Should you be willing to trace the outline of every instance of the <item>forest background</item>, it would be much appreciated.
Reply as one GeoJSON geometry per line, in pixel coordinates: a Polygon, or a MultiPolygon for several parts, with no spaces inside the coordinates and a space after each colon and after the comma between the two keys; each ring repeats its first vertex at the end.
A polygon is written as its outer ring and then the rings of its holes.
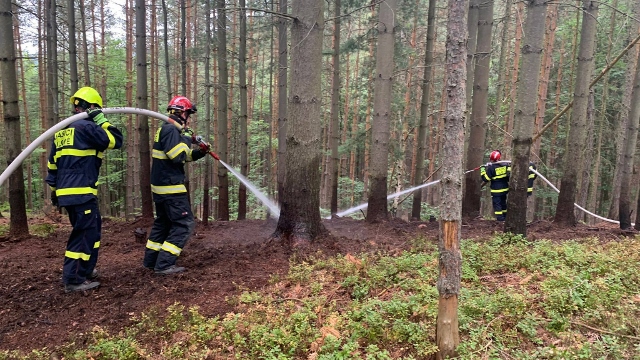
{"type": "MultiPolygon", "coordinates": [[[[172,95],[181,94],[193,99],[200,110],[194,120],[195,130],[214,142],[217,152],[226,154],[227,163],[242,170],[263,191],[275,199],[282,184],[279,172],[283,154],[279,145],[286,116],[287,53],[292,46],[285,35],[292,19],[287,14],[287,2],[173,1],[125,1],[118,7],[103,0],[77,1],[16,1],[13,5],[22,142],[27,144],[58,121],[71,115],[67,100],[77,86],[95,86],[103,96],[105,107],[138,106],[161,112],[172,95]],[[136,46],[141,2],[144,6],[145,63],[135,62],[140,53],[136,46]],[[139,89],[141,71],[146,72],[148,96],[139,89]],[[148,100],[148,106],[140,106],[141,96],[148,100]],[[244,135],[248,157],[243,160],[244,135]],[[246,113],[241,101],[246,89],[246,113]],[[243,37],[246,41],[246,54],[242,54],[243,37]]],[[[600,1],[592,73],[578,73],[578,54],[584,2],[568,0],[548,3],[538,87],[527,89],[527,97],[537,100],[534,135],[530,156],[542,174],[557,185],[563,173],[563,161],[569,141],[571,109],[556,117],[573,99],[575,81],[607,69],[608,73],[592,86],[576,191],[576,202],[597,213],[617,220],[619,194],[625,171],[630,172],[630,199],[637,199],[637,165],[624,169],[626,135],[637,131],[637,119],[628,122],[639,47],[633,47],[610,68],[613,59],[637,40],[639,4],[630,0],[600,1]]],[[[321,114],[323,160],[321,166],[320,203],[326,216],[335,208],[342,209],[368,201],[372,164],[380,163],[371,153],[378,14],[378,4],[361,1],[335,1],[324,8],[321,114]]],[[[445,48],[447,7],[444,1],[435,1],[432,51],[427,51],[427,0],[399,1],[395,14],[392,85],[390,97],[387,181],[389,194],[440,177],[446,100],[445,48]],[[418,140],[421,119],[426,117],[427,135],[423,142],[418,140]],[[433,62],[425,62],[429,52],[433,62]]],[[[483,154],[481,162],[471,164],[467,153],[465,170],[480,166],[492,149],[501,148],[503,157],[510,160],[523,35],[525,2],[475,1],[470,1],[467,82],[467,151],[483,154]],[[479,147],[472,136],[475,127],[486,132],[479,147]]],[[[132,218],[142,213],[139,123],[134,115],[109,115],[109,121],[124,130],[127,142],[122,151],[107,152],[102,169],[100,199],[105,215],[132,218]]],[[[263,218],[267,211],[252,195],[242,201],[240,184],[220,166],[207,161],[190,165],[190,188],[196,216],[206,219],[263,218]]],[[[27,210],[36,211],[47,207],[48,190],[44,185],[48,144],[24,162],[27,210]]],[[[555,214],[557,193],[539,181],[529,206],[529,218],[548,218],[555,214]]],[[[439,190],[431,186],[423,190],[418,217],[438,216],[439,190]]],[[[391,213],[402,218],[416,217],[409,198],[397,198],[390,206],[391,213]]],[[[8,188],[0,194],[1,210],[7,210],[8,188]]],[[[485,201],[481,214],[491,216],[490,201],[485,201]]],[[[147,119],[152,135],[160,122],[147,119]]],[[[6,163],[6,150],[1,148],[2,163],[6,163]]]]}

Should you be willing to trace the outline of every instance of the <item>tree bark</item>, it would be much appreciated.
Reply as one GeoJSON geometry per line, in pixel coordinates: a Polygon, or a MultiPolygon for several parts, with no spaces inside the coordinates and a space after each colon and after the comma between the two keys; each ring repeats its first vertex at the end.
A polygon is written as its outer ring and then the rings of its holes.
{"type": "MultiPolygon", "coordinates": [[[[246,65],[247,61],[246,57],[247,35],[247,22],[246,10],[240,10],[239,50],[238,54],[239,66],[238,75],[239,73],[240,107],[240,146],[241,168],[241,175],[248,176],[249,165],[248,158],[248,135],[247,96],[246,65]]],[[[238,221],[246,218],[247,206],[247,193],[246,188],[243,184],[239,184],[239,191],[238,221]]],[[[245,7],[245,0],[240,0],[240,6],[245,7]]],[[[286,49],[286,37],[285,35],[284,45],[286,49]]],[[[285,91],[285,103],[286,101],[286,89],[285,91]]],[[[285,71],[285,79],[286,77],[286,69],[285,71]]],[[[280,164],[278,158],[278,165],[280,164]]]]}
{"type": "Polygon", "coordinates": [[[163,27],[164,37],[163,35],[164,43],[164,58],[165,64],[164,64],[166,80],[167,92],[167,102],[171,99],[173,94],[172,89],[172,85],[170,72],[169,49],[168,40],[169,42],[168,29],[168,11],[166,3],[166,0],[161,1],[163,12],[163,27]]]}
{"type": "Polygon", "coordinates": [[[460,342],[458,323],[458,299],[461,283],[461,257],[460,244],[462,211],[463,161],[465,110],[466,64],[467,12],[468,0],[448,0],[447,34],[445,63],[447,78],[446,86],[447,96],[447,103],[444,115],[443,151],[442,172],[440,187],[442,201],[440,209],[439,260],[439,278],[437,284],[439,294],[438,309],[436,324],[436,344],[438,348],[436,360],[457,357],[456,349],[460,342]]]}
{"type": "MultiPolygon", "coordinates": [[[[139,174],[141,193],[142,217],[148,219],[153,218],[153,204],[150,186],[151,161],[149,125],[148,116],[142,115],[137,115],[137,134],[140,140],[138,150],[140,157],[140,174],[139,174]]],[[[136,58],[137,68],[136,66],[137,86],[136,91],[137,107],[144,109],[148,108],[148,101],[147,60],[146,37],[146,9],[144,0],[136,0],[136,58]]]]}
{"type": "Polygon", "coordinates": [[[598,2],[591,0],[583,0],[583,15],[580,45],[578,57],[577,75],[574,94],[574,113],[571,119],[570,129],[568,137],[569,141],[568,148],[565,154],[564,163],[564,171],[561,182],[560,193],[556,209],[555,222],[565,226],[575,226],[576,222],[574,207],[576,196],[578,172],[580,172],[582,149],[584,145],[586,132],[586,113],[590,81],[593,71],[593,60],[595,44],[596,23],[598,11],[598,2]]]}
{"type": "Polygon", "coordinates": [[[289,105],[290,119],[291,123],[287,130],[286,174],[285,179],[282,207],[276,230],[274,235],[295,244],[302,240],[313,240],[327,232],[321,221],[319,203],[321,148],[321,86],[322,42],[324,21],[323,2],[311,0],[297,0],[292,2],[292,15],[295,19],[291,30],[292,44],[297,44],[291,48],[292,75],[291,80],[291,94],[289,105]]]}
{"type": "MultiPolygon", "coordinates": [[[[228,133],[227,123],[228,99],[227,95],[228,87],[227,47],[226,32],[226,21],[225,0],[218,0],[217,5],[218,15],[217,28],[218,50],[217,48],[218,62],[218,80],[219,84],[218,105],[218,132],[217,153],[222,161],[226,162],[228,158],[227,133],[228,133]]],[[[229,183],[228,173],[222,162],[218,162],[218,218],[223,221],[229,221],[229,183]]]]}
{"type": "MultiPolygon", "coordinates": [[[[481,3],[479,8],[476,59],[473,83],[473,94],[470,127],[469,125],[470,135],[466,159],[466,167],[471,168],[478,166],[482,163],[485,152],[486,123],[488,100],[489,73],[491,53],[491,35],[493,23],[493,0],[481,3]]],[[[479,216],[481,192],[477,172],[471,172],[466,175],[462,209],[464,218],[473,218],[479,216]]]]}
{"type": "MultiPolygon", "coordinates": [[[[428,106],[431,95],[433,57],[433,52],[435,40],[435,12],[436,0],[429,0],[427,22],[427,38],[424,65],[423,80],[421,85],[422,97],[420,108],[420,116],[417,143],[418,148],[416,156],[416,175],[414,179],[413,185],[417,186],[421,184],[425,176],[426,139],[428,126],[428,106]]],[[[413,193],[412,213],[411,218],[417,220],[421,220],[422,190],[418,190],[413,193]]]]}
{"type": "MultiPolygon", "coordinates": [[[[4,106],[3,117],[5,125],[5,142],[7,165],[11,163],[22,151],[20,121],[18,86],[17,84],[15,44],[13,34],[12,5],[10,0],[0,0],[0,47],[0,78],[2,78],[2,101],[4,106]]],[[[8,179],[10,215],[9,237],[15,238],[27,236],[29,233],[25,202],[25,192],[23,168],[21,164],[8,179]]]]}
{"type": "Polygon", "coordinates": [[[366,219],[369,223],[387,219],[387,176],[389,160],[389,145],[391,114],[392,79],[394,64],[393,58],[394,52],[394,44],[396,0],[390,0],[380,3],[378,27],[378,43],[376,51],[376,68],[374,84],[374,98],[371,149],[371,184],[368,199],[368,209],[366,219]]]}
{"type": "Polygon", "coordinates": [[[334,46],[332,58],[332,84],[331,107],[331,125],[330,129],[331,135],[331,159],[329,172],[331,181],[330,186],[331,199],[330,202],[330,210],[332,215],[338,212],[338,178],[339,160],[338,148],[340,140],[339,118],[340,112],[340,42],[341,20],[340,14],[341,10],[341,0],[334,0],[334,13],[335,17],[334,21],[333,42],[334,46]]]}
{"type": "MultiPolygon", "coordinates": [[[[631,99],[631,106],[628,117],[627,124],[626,135],[622,153],[622,163],[618,166],[622,167],[622,173],[619,197],[619,213],[620,229],[625,230],[631,228],[631,205],[632,201],[631,190],[632,185],[631,183],[633,170],[634,158],[636,148],[638,125],[640,118],[640,66],[636,66],[636,70],[635,74],[631,99]]],[[[638,60],[640,60],[640,51],[638,54],[638,60]]]]}
{"type": "Polygon", "coordinates": [[[78,89],[78,77],[77,54],[76,32],[75,9],[75,0],[67,0],[67,15],[69,51],[69,64],[70,86],[71,86],[70,90],[71,94],[75,94],[78,89]]]}
{"type": "MultiPolygon", "coordinates": [[[[83,54],[84,80],[84,86],[92,86],[91,83],[89,63],[88,47],[89,47],[87,39],[87,32],[86,21],[84,0],[79,0],[79,4],[82,32],[81,30],[83,42],[82,46],[83,54]]],[[[93,29],[94,39],[94,50],[95,48],[95,28],[93,29]]],[[[94,13],[94,9],[92,6],[92,14],[94,13]]]]}
{"type": "Polygon", "coordinates": [[[527,15],[523,31],[525,41],[522,48],[522,68],[520,82],[518,89],[512,146],[513,150],[512,170],[509,183],[509,193],[507,199],[507,213],[505,225],[505,231],[526,236],[527,195],[529,167],[532,139],[536,116],[537,96],[540,72],[540,67],[543,47],[547,4],[547,0],[528,0],[527,5],[527,15]]]}
{"type": "Polygon", "coordinates": [[[507,0],[506,3],[504,15],[502,20],[503,24],[501,39],[500,53],[497,72],[498,76],[496,87],[496,95],[494,109],[494,116],[496,119],[500,118],[502,104],[503,102],[504,83],[506,78],[505,73],[508,71],[505,71],[508,50],[510,43],[510,39],[509,26],[511,22],[512,0],[507,0]]]}

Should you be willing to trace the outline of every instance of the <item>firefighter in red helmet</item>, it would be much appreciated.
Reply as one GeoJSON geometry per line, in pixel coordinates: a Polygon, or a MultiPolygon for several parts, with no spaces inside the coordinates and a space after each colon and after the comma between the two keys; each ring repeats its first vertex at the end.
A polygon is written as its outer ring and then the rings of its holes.
{"type": "Polygon", "coordinates": [[[155,205],[156,215],[150,235],[147,241],[143,263],[145,267],[154,270],[156,274],[167,275],[183,272],[186,268],[176,266],[176,262],[195,226],[194,216],[192,212],[185,183],[185,176],[184,163],[197,160],[204,157],[211,149],[211,145],[207,143],[201,143],[198,149],[191,150],[193,132],[189,129],[190,115],[197,112],[196,106],[187,98],[183,96],[175,96],[168,104],[167,109],[170,118],[182,127],[167,122],[155,133],[152,154],[151,187],[155,205]]]}
{"type": "Polygon", "coordinates": [[[505,221],[507,210],[507,201],[506,201],[509,188],[509,180],[511,169],[511,165],[509,161],[501,161],[501,154],[500,150],[493,150],[490,155],[490,162],[480,167],[480,174],[481,178],[484,183],[490,182],[490,186],[494,213],[497,221],[505,221]]]}

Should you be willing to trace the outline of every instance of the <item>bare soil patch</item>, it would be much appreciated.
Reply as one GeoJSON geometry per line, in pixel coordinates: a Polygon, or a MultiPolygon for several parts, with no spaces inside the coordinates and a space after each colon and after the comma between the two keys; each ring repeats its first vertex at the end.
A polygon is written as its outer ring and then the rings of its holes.
{"type": "MultiPolygon", "coordinates": [[[[347,218],[324,220],[330,235],[307,246],[291,249],[270,238],[277,224],[273,221],[250,220],[244,221],[214,222],[206,226],[200,223],[177,263],[188,268],[186,273],[165,277],[157,276],[142,266],[144,242],[136,239],[134,232],[138,228],[149,230],[151,223],[142,221],[124,222],[114,219],[104,219],[102,244],[98,266],[101,288],[84,293],[65,294],[61,281],[63,256],[70,227],[66,217],[54,216],[43,219],[34,219],[29,223],[46,222],[58,228],[54,233],[46,238],[31,236],[20,239],[0,238],[0,350],[26,350],[57,346],[73,340],[80,344],[86,340],[92,328],[97,325],[114,334],[133,323],[133,316],[152,309],[162,310],[176,302],[189,306],[198,305],[202,314],[209,316],[222,315],[235,309],[225,300],[248,289],[258,290],[266,285],[270,276],[287,274],[290,256],[295,252],[297,256],[331,256],[340,254],[384,251],[394,253],[410,248],[414,239],[421,237],[433,242],[438,242],[438,222],[406,222],[395,220],[373,224],[347,218]]],[[[631,235],[617,229],[615,225],[603,224],[591,227],[582,225],[570,229],[559,228],[549,221],[538,221],[530,224],[528,231],[529,240],[548,239],[555,241],[588,237],[597,237],[603,241],[613,241],[631,235]]],[[[502,225],[494,221],[477,219],[470,222],[463,222],[462,239],[483,240],[502,230],[502,225]]],[[[6,223],[7,219],[0,219],[0,223],[6,223]]]]}

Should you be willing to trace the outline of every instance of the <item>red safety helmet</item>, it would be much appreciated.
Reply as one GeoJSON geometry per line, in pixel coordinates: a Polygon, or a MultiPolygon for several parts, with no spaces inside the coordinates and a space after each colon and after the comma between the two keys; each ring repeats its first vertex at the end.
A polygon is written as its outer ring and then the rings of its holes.
{"type": "Polygon", "coordinates": [[[188,114],[195,113],[197,112],[197,108],[187,97],[181,96],[174,96],[170,101],[167,107],[167,112],[172,113],[175,111],[180,111],[184,112],[188,114]]]}
{"type": "Polygon", "coordinates": [[[490,157],[490,161],[495,162],[500,161],[501,157],[501,153],[499,150],[495,150],[491,152],[490,157]]]}

